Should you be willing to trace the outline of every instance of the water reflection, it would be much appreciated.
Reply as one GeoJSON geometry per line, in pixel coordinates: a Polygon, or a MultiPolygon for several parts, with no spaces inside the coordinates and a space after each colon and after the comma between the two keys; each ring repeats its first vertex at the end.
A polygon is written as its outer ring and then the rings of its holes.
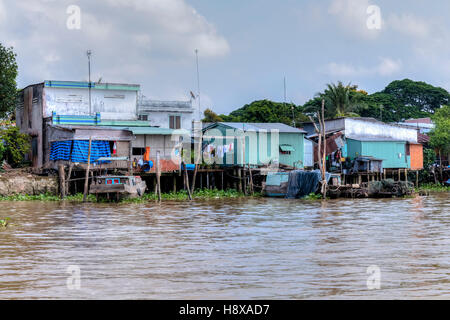
{"type": "Polygon", "coordinates": [[[358,298],[450,298],[448,272],[450,263],[449,210],[448,194],[437,194],[429,197],[417,197],[409,199],[335,200],[321,202],[277,199],[245,199],[221,200],[190,203],[172,203],[137,205],[80,204],[23,202],[3,203],[1,216],[11,216],[14,225],[0,232],[0,298],[66,298],[199,299],[225,299],[240,298],[263,299],[358,298]],[[81,268],[81,291],[68,290],[66,268],[74,264],[81,268]],[[381,290],[368,290],[366,269],[372,265],[380,266],[382,277],[381,290]]]}

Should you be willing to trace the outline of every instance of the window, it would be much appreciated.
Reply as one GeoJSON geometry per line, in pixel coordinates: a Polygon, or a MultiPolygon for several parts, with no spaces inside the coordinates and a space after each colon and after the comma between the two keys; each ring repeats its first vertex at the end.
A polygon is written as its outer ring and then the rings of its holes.
{"type": "Polygon", "coordinates": [[[145,148],[133,148],[132,151],[133,156],[141,156],[145,154],[145,148]]]}
{"type": "Polygon", "coordinates": [[[148,115],[139,115],[138,118],[138,120],[147,121],[148,121],[148,115]]]}
{"type": "Polygon", "coordinates": [[[169,128],[172,129],[180,129],[181,127],[181,116],[169,116],[169,128]]]}

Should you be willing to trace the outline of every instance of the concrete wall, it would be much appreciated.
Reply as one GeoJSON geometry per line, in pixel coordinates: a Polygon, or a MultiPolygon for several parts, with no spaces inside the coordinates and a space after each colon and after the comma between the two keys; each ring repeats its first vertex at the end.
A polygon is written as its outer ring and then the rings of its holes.
{"type": "MultiPolygon", "coordinates": [[[[132,144],[133,148],[141,148],[150,147],[150,158],[156,158],[157,151],[160,151],[161,158],[170,159],[177,143],[176,141],[172,141],[170,135],[136,135],[136,140],[134,140],[132,144]]],[[[139,159],[143,156],[133,156],[131,157],[139,159]]]]}
{"type": "Polygon", "coordinates": [[[155,126],[163,128],[169,128],[169,116],[181,116],[181,121],[180,123],[181,129],[192,130],[193,112],[189,113],[185,112],[184,113],[178,112],[165,112],[160,111],[156,112],[148,112],[148,120],[150,126],[155,126]]]}
{"type": "MultiPolygon", "coordinates": [[[[101,114],[101,118],[105,120],[137,120],[137,91],[109,89],[97,89],[91,88],[91,113],[94,114],[98,112],[101,114]]],[[[44,117],[51,117],[53,111],[61,115],[89,115],[89,90],[86,88],[61,88],[47,87],[44,89],[45,93],[44,117]]]]}

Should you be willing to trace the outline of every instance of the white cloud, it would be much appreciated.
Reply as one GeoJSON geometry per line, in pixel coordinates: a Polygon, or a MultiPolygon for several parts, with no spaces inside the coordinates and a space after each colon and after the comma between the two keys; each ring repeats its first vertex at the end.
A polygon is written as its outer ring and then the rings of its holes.
{"type": "MultiPolygon", "coordinates": [[[[168,77],[167,71],[193,64],[195,57],[194,50],[198,49],[201,58],[215,58],[225,56],[231,51],[226,39],[218,33],[215,27],[184,0],[109,0],[100,2],[85,0],[65,0],[61,1],[41,0],[0,0],[0,19],[3,24],[0,30],[1,43],[13,44],[18,55],[19,71],[19,86],[24,86],[34,82],[39,82],[47,78],[69,80],[86,80],[87,69],[86,50],[90,48],[93,52],[92,78],[96,79],[102,77],[104,81],[117,82],[144,83],[156,77],[168,77]],[[66,11],[68,6],[75,4],[81,8],[81,30],[70,30],[65,26],[69,15],[66,11]]],[[[179,87],[188,93],[190,88],[179,87]]]]}
{"type": "Polygon", "coordinates": [[[414,37],[421,37],[421,38],[429,36],[431,27],[428,23],[412,14],[401,14],[403,15],[391,14],[387,20],[387,27],[400,33],[414,37]]]}
{"type": "Polygon", "coordinates": [[[349,64],[332,62],[328,64],[324,67],[319,69],[321,72],[334,77],[346,77],[377,76],[389,76],[394,74],[400,71],[402,64],[400,60],[395,60],[388,58],[380,58],[379,63],[374,66],[369,67],[361,66],[356,66],[349,64]]]}

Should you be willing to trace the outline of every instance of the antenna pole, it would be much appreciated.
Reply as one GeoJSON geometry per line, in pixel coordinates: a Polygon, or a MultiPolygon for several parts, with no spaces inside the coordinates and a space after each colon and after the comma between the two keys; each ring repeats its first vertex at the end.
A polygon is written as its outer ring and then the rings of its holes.
{"type": "Polygon", "coordinates": [[[197,78],[198,96],[198,103],[199,121],[201,121],[201,101],[200,84],[200,80],[199,67],[198,50],[199,49],[195,49],[196,59],[197,78]]]}
{"type": "Polygon", "coordinates": [[[90,59],[92,52],[93,51],[89,50],[87,52],[88,61],[88,65],[89,81],[88,87],[89,93],[89,115],[92,115],[91,100],[91,63],[90,59]]]}

